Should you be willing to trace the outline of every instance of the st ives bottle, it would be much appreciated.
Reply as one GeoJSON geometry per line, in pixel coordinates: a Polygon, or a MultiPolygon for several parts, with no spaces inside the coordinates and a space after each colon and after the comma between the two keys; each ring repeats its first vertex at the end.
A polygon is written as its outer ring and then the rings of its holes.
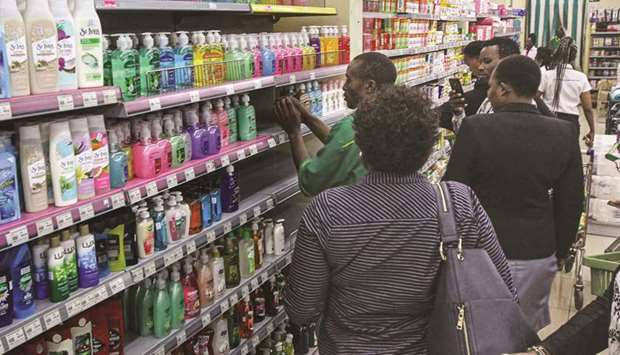
{"type": "Polygon", "coordinates": [[[40,130],[38,125],[31,125],[29,126],[22,126],[19,128],[20,144],[20,156],[22,184],[24,195],[25,208],[26,212],[33,213],[45,210],[48,206],[47,191],[46,170],[45,157],[42,146],[40,134],[40,130]]]}
{"type": "Polygon", "coordinates": [[[58,91],[58,67],[57,44],[57,31],[55,22],[50,10],[47,0],[28,0],[26,12],[24,14],[26,29],[26,34],[29,51],[30,75],[30,80],[31,92],[34,94],[40,94],[58,91]]]}
{"type": "Polygon", "coordinates": [[[75,160],[73,145],[69,125],[67,121],[57,121],[50,124],[50,164],[54,194],[54,202],[57,207],[63,207],[77,203],[77,194],[75,160]]]}
{"type": "Polygon", "coordinates": [[[77,39],[77,58],[78,86],[82,88],[102,87],[104,81],[102,33],[101,24],[94,5],[94,0],[80,0],[75,2],[74,19],[76,27],[77,39]]]}
{"type": "Polygon", "coordinates": [[[0,23],[3,28],[7,60],[5,64],[9,69],[9,79],[10,97],[24,96],[30,94],[29,66],[28,50],[26,36],[26,28],[22,16],[17,7],[15,0],[6,0],[0,2],[0,13],[3,13],[0,17],[0,23]]]}
{"type": "Polygon", "coordinates": [[[91,140],[88,123],[86,116],[69,120],[76,162],[76,180],[79,200],[84,200],[89,199],[95,196],[95,182],[92,176],[94,169],[94,156],[92,151],[91,140]]]}
{"type": "Polygon", "coordinates": [[[78,89],[78,82],[76,66],[76,30],[74,20],[67,4],[67,0],[50,0],[51,9],[56,23],[58,42],[58,88],[62,90],[78,89]]]}
{"type": "Polygon", "coordinates": [[[93,153],[93,171],[92,175],[94,179],[95,191],[96,195],[104,194],[110,191],[109,161],[108,138],[103,115],[90,115],[88,118],[88,123],[91,140],[91,146],[93,153]]]}

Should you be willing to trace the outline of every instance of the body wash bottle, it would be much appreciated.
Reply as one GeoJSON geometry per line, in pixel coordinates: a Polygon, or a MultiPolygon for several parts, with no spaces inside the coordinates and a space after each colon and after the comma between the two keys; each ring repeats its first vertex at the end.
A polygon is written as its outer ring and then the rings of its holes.
{"type": "Polygon", "coordinates": [[[183,286],[181,282],[180,274],[178,270],[174,269],[171,273],[169,285],[170,296],[171,310],[171,328],[176,329],[181,328],[184,322],[185,316],[185,308],[186,306],[185,301],[184,290],[183,286]]]}
{"type": "Polygon", "coordinates": [[[136,227],[137,240],[138,248],[138,254],[140,258],[144,258],[148,257],[153,254],[154,250],[154,223],[148,212],[149,211],[141,211],[139,217],[136,227]]]}
{"type": "Polygon", "coordinates": [[[79,277],[79,284],[80,288],[87,288],[95,286],[99,283],[99,277],[95,241],[94,236],[90,233],[88,225],[84,224],[79,226],[80,235],[76,240],[79,277]]]}
{"type": "Polygon", "coordinates": [[[239,140],[245,141],[252,140],[256,138],[256,122],[255,109],[250,103],[250,99],[249,95],[245,94],[242,97],[242,104],[239,108],[237,112],[237,116],[239,135],[239,140]]]}
{"type": "Polygon", "coordinates": [[[111,217],[110,225],[112,226],[107,232],[108,237],[107,246],[107,254],[111,273],[112,272],[119,272],[124,271],[127,266],[125,256],[125,226],[119,214],[111,217]]]}
{"type": "Polygon", "coordinates": [[[50,123],[50,165],[51,171],[55,205],[58,207],[64,207],[77,203],[76,171],[75,168],[75,159],[73,145],[69,125],[67,121],[58,121],[50,123]]]}
{"type": "Polygon", "coordinates": [[[142,47],[139,52],[140,91],[140,95],[145,96],[158,94],[159,92],[161,80],[160,63],[160,52],[158,48],[154,47],[154,39],[151,33],[146,32],[142,34],[142,47]]]}
{"type": "Polygon", "coordinates": [[[220,187],[222,203],[222,208],[223,212],[231,213],[236,211],[239,209],[240,195],[240,191],[238,182],[238,178],[237,174],[233,165],[226,166],[226,171],[223,175],[221,181],[220,187]]]}
{"type": "Polygon", "coordinates": [[[165,215],[164,208],[161,204],[157,206],[155,206],[153,216],[155,236],[155,251],[162,251],[167,249],[168,239],[165,215]]]}
{"type": "Polygon", "coordinates": [[[255,271],[255,257],[254,242],[251,237],[251,233],[249,229],[243,228],[241,231],[241,239],[239,243],[239,264],[240,274],[242,278],[247,278],[253,275],[255,271]]]}
{"type": "Polygon", "coordinates": [[[108,245],[108,236],[106,232],[105,227],[102,222],[97,221],[93,225],[93,232],[95,240],[95,247],[97,258],[98,269],[99,275],[99,279],[102,279],[110,274],[109,262],[108,251],[107,249],[108,245]]]}
{"type": "Polygon", "coordinates": [[[47,262],[47,252],[49,248],[49,242],[44,239],[38,239],[32,249],[34,271],[33,275],[34,287],[33,286],[35,299],[43,300],[49,298],[49,288],[47,262]]]}
{"type": "Polygon", "coordinates": [[[23,244],[12,249],[8,257],[10,265],[10,271],[12,284],[13,312],[16,318],[21,319],[26,318],[34,314],[35,310],[33,291],[31,260],[31,255],[27,244],[23,244]]]}
{"type": "Polygon", "coordinates": [[[50,0],[51,9],[56,23],[58,42],[58,86],[59,90],[66,90],[77,89],[78,85],[78,80],[76,70],[76,34],[74,20],[67,4],[67,0],[50,0]]]}
{"type": "Polygon", "coordinates": [[[151,278],[146,278],[137,294],[137,300],[136,304],[137,310],[137,322],[140,336],[149,336],[153,334],[153,329],[154,323],[153,319],[154,315],[154,295],[155,291],[152,282],[151,278]]]}
{"type": "Polygon", "coordinates": [[[200,303],[198,286],[191,261],[191,258],[186,258],[185,263],[183,268],[184,272],[183,281],[182,280],[183,288],[184,299],[185,309],[185,318],[186,320],[194,318],[200,314],[200,303]]]}
{"type": "Polygon", "coordinates": [[[118,139],[113,129],[109,133],[110,159],[110,183],[112,188],[120,188],[124,187],[128,179],[128,158],[126,152],[120,149],[118,139]]]}
{"type": "Polygon", "coordinates": [[[150,178],[154,177],[160,173],[162,169],[162,156],[158,147],[150,142],[151,136],[149,127],[146,124],[141,127],[140,142],[134,146],[133,151],[134,172],[137,177],[142,178],[150,178]]]}
{"type": "Polygon", "coordinates": [[[57,31],[55,22],[48,5],[48,0],[28,0],[27,4],[27,8],[24,14],[26,29],[26,34],[29,51],[30,84],[32,94],[42,94],[58,91],[58,64],[57,31]]]}
{"type": "Polygon", "coordinates": [[[183,197],[182,192],[178,191],[174,191],[173,195],[176,199],[178,209],[181,213],[182,218],[182,222],[180,224],[177,219],[177,232],[180,236],[180,239],[187,238],[189,235],[189,228],[191,215],[191,211],[188,204],[184,201],[183,197]]]}
{"type": "Polygon", "coordinates": [[[92,115],[88,117],[88,123],[91,140],[91,146],[93,153],[93,175],[96,195],[100,195],[110,191],[109,160],[108,139],[103,115],[92,115]]]}
{"type": "Polygon", "coordinates": [[[22,182],[22,186],[24,191],[25,212],[33,213],[45,210],[48,206],[47,189],[46,170],[45,157],[42,146],[39,125],[32,125],[30,126],[21,126],[19,129],[20,145],[19,143],[22,182]]]}
{"type": "Polygon", "coordinates": [[[214,298],[214,280],[212,272],[210,265],[209,257],[207,249],[202,249],[200,254],[200,258],[199,263],[196,270],[197,276],[197,281],[199,290],[200,300],[201,307],[203,308],[212,303],[214,298]]]}
{"type": "Polygon", "coordinates": [[[227,112],[224,108],[224,102],[222,99],[218,99],[215,104],[215,112],[217,119],[217,124],[219,128],[220,132],[220,147],[225,147],[229,145],[229,118],[227,112]]]}
{"type": "Polygon", "coordinates": [[[76,27],[77,39],[77,58],[78,84],[80,88],[102,87],[103,83],[103,56],[102,33],[101,24],[94,5],[94,0],[80,0],[75,2],[74,19],[76,27]]]}
{"type": "Polygon", "coordinates": [[[84,200],[89,199],[95,196],[95,183],[93,178],[94,156],[92,151],[91,140],[88,123],[88,119],[84,116],[79,118],[71,119],[69,123],[71,131],[74,152],[76,160],[76,180],[79,200],[84,200]]]}
{"type": "Polygon", "coordinates": [[[155,293],[153,303],[153,321],[154,325],[153,329],[153,333],[156,338],[163,338],[169,334],[171,327],[171,303],[165,278],[163,278],[163,274],[159,274],[157,281],[157,290],[155,293]]]}
{"type": "Polygon", "coordinates": [[[221,255],[219,249],[215,247],[212,253],[212,257],[209,265],[213,275],[213,297],[216,298],[224,292],[226,288],[225,269],[225,265],[224,260],[221,255]]]}
{"type": "Polygon", "coordinates": [[[78,271],[75,240],[73,239],[69,230],[64,230],[61,234],[61,245],[64,251],[65,258],[64,260],[65,270],[69,292],[72,292],[78,289],[79,276],[78,271]]]}
{"type": "Polygon", "coordinates": [[[22,16],[17,7],[15,0],[6,0],[0,2],[0,13],[2,13],[0,20],[4,34],[4,38],[6,49],[7,60],[6,65],[9,69],[10,85],[10,97],[24,96],[30,94],[29,66],[28,50],[25,25],[22,16]]]}
{"type": "Polygon", "coordinates": [[[48,252],[48,272],[50,283],[50,300],[53,302],[59,302],[65,300],[69,295],[69,289],[65,265],[65,257],[64,250],[60,243],[60,239],[58,235],[51,237],[51,246],[48,252]]]}

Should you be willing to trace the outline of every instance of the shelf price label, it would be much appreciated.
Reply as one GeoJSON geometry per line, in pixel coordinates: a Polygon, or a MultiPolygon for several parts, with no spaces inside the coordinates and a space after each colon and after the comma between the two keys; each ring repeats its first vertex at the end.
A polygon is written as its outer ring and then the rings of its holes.
{"type": "Polygon", "coordinates": [[[97,93],[95,92],[86,92],[82,94],[83,106],[86,107],[93,107],[98,105],[97,93]]]}
{"type": "Polygon", "coordinates": [[[61,323],[62,319],[60,313],[58,309],[56,309],[44,315],[43,320],[44,318],[45,328],[48,330],[61,323]]]}
{"type": "Polygon", "coordinates": [[[135,188],[137,189],[130,190],[128,194],[130,204],[134,204],[141,200],[142,196],[140,189],[141,188],[135,188]]]}
{"type": "Polygon", "coordinates": [[[22,344],[26,341],[26,338],[24,332],[22,328],[18,328],[18,329],[10,333],[6,336],[6,340],[8,344],[9,350],[13,349],[22,344]]]}
{"type": "Polygon", "coordinates": [[[227,96],[234,95],[235,93],[235,87],[232,85],[227,85],[225,86],[226,94],[227,96]]]}
{"type": "Polygon", "coordinates": [[[106,299],[110,296],[105,286],[100,286],[100,287],[96,289],[93,293],[96,304],[98,302],[100,302],[106,299]]]}
{"type": "Polygon", "coordinates": [[[271,209],[274,208],[274,200],[270,198],[266,201],[267,209],[271,209]]]}
{"type": "Polygon", "coordinates": [[[210,173],[214,171],[215,170],[215,166],[213,161],[211,160],[207,162],[206,163],[205,165],[207,173],[210,173]]]}
{"type": "Polygon", "coordinates": [[[225,299],[221,301],[220,305],[220,309],[221,313],[223,313],[227,311],[230,307],[228,300],[229,299],[225,299]]]}
{"type": "Polygon", "coordinates": [[[252,337],[252,343],[254,347],[258,347],[259,346],[261,342],[260,338],[256,335],[252,337]]]}
{"type": "Polygon", "coordinates": [[[211,322],[211,317],[209,312],[206,312],[203,316],[202,314],[201,322],[202,320],[202,325],[203,327],[207,327],[211,322]]]}
{"type": "Polygon", "coordinates": [[[245,149],[240,149],[242,150],[237,151],[237,159],[240,160],[246,159],[246,156],[245,149]]]}
{"type": "Polygon", "coordinates": [[[177,186],[178,184],[178,182],[176,174],[173,174],[166,177],[166,179],[168,188],[173,188],[177,186]]]}
{"type": "Polygon", "coordinates": [[[226,233],[230,233],[232,229],[232,223],[230,222],[226,222],[223,227],[225,235],[226,233]]]}
{"type": "Polygon", "coordinates": [[[216,10],[217,8],[217,4],[212,2],[209,2],[208,5],[209,10],[216,10]]]}
{"type": "Polygon", "coordinates": [[[74,224],[72,213],[69,211],[57,216],[56,217],[56,223],[58,227],[58,229],[63,229],[68,227],[74,224]]]}
{"type": "Polygon", "coordinates": [[[147,196],[150,197],[157,194],[158,192],[158,190],[157,183],[153,181],[154,182],[149,182],[146,186],[146,188],[147,196]]]}
{"type": "Polygon", "coordinates": [[[221,167],[225,167],[229,165],[230,165],[230,159],[228,155],[225,155],[220,158],[221,163],[221,167]]]}
{"type": "Polygon", "coordinates": [[[238,303],[239,299],[237,294],[235,291],[229,298],[229,302],[231,306],[232,306],[238,303]]]}
{"type": "Polygon", "coordinates": [[[270,149],[275,147],[277,144],[275,139],[274,138],[270,138],[268,141],[268,146],[270,149]]]}
{"type": "Polygon", "coordinates": [[[195,176],[195,171],[193,167],[189,167],[191,168],[187,168],[184,172],[185,177],[185,181],[190,181],[195,179],[196,175],[195,176]]]}
{"type": "Polygon", "coordinates": [[[258,79],[254,81],[254,89],[257,90],[262,88],[263,87],[262,80],[263,79],[258,79]]]}
{"type": "Polygon", "coordinates": [[[255,218],[260,216],[262,212],[260,206],[258,206],[253,209],[253,214],[255,218]]]}
{"type": "Polygon", "coordinates": [[[268,279],[269,281],[269,277],[267,272],[263,272],[260,276],[262,282],[265,283],[268,279]]]}
{"type": "Polygon", "coordinates": [[[309,75],[311,81],[317,80],[316,79],[316,74],[315,72],[311,72],[309,75]]]}
{"type": "Polygon", "coordinates": [[[178,331],[180,332],[176,335],[176,338],[177,346],[182,345],[186,340],[186,334],[185,330],[181,329],[183,330],[178,331]]]}
{"type": "Polygon", "coordinates": [[[82,300],[79,298],[66,303],[65,308],[66,311],[69,317],[70,318],[82,311],[82,300]]]}
{"type": "Polygon", "coordinates": [[[28,241],[29,239],[29,233],[27,227],[28,226],[22,226],[12,230],[6,235],[6,239],[7,243],[9,246],[22,244],[28,241]]]}
{"type": "Polygon", "coordinates": [[[125,289],[125,285],[123,277],[121,276],[110,282],[109,285],[112,292],[112,295],[116,294],[125,289]]]}
{"type": "Polygon", "coordinates": [[[254,155],[258,154],[258,148],[256,144],[252,144],[254,145],[251,145],[249,149],[250,153],[250,155],[254,155]]]}
{"type": "Polygon", "coordinates": [[[246,213],[242,213],[239,217],[239,222],[241,226],[247,223],[248,217],[246,213]]]}
{"type": "Polygon", "coordinates": [[[258,278],[253,278],[250,283],[251,285],[252,290],[254,290],[258,288],[260,284],[259,283],[258,278]]]}
{"type": "Polygon", "coordinates": [[[0,103],[0,120],[4,120],[11,119],[12,117],[12,111],[11,106],[9,102],[3,102],[5,103],[0,103]]]}
{"type": "Polygon", "coordinates": [[[188,255],[193,253],[196,252],[196,242],[193,240],[186,244],[186,252],[188,255]]]}
{"type": "Polygon", "coordinates": [[[193,90],[195,91],[190,91],[189,95],[190,99],[190,102],[194,103],[200,101],[200,95],[199,91],[193,90]]]}
{"type": "Polygon", "coordinates": [[[269,334],[273,333],[274,329],[274,326],[272,322],[271,322],[267,324],[267,333],[269,334]]]}
{"type": "Polygon", "coordinates": [[[144,269],[140,268],[136,269],[131,271],[132,279],[134,283],[138,283],[142,281],[144,278],[144,269]]]}
{"type": "Polygon", "coordinates": [[[295,74],[291,74],[289,77],[289,84],[295,84],[297,81],[296,76],[295,74]]]}
{"type": "Polygon", "coordinates": [[[245,297],[249,294],[249,287],[246,285],[242,288],[241,293],[242,291],[242,296],[245,297]]]}
{"type": "Polygon", "coordinates": [[[49,234],[53,232],[54,230],[54,226],[51,218],[46,218],[36,222],[37,234],[39,236],[41,236],[49,234]]]}
{"type": "Polygon", "coordinates": [[[89,203],[79,207],[79,209],[80,221],[84,221],[93,218],[95,214],[93,204],[89,203]]]}
{"type": "Polygon", "coordinates": [[[249,351],[248,350],[247,346],[243,346],[242,348],[241,346],[240,353],[242,355],[247,355],[249,351]]]}
{"type": "Polygon", "coordinates": [[[211,230],[209,231],[208,231],[206,236],[207,238],[207,243],[209,244],[214,242],[216,238],[216,236],[215,231],[211,230]]]}
{"type": "Polygon", "coordinates": [[[125,198],[123,193],[122,192],[116,194],[111,197],[112,204],[112,208],[115,209],[117,209],[125,206],[125,198]]]}
{"type": "Polygon", "coordinates": [[[149,277],[156,273],[157,269],[154,261],[147,263],[144,267],[144,277],[149,277]]]}
{"type": "Polygon", "coordinates": [[[153,99],[149,99],[149,107],[150,111],[157,111],[161,110],[161,103],[159,98],[151,98],[153,99]]]}
{"type": "Polygon", "coordinates": [[[111,104],[116,104],[118,101],[117,97],[116,92],[115,90],[106,90],[104,91],[103,92],[103,100],[104,104],[108,105],[111,104]]]}
{"type": "Polygon", "coordinates": [[[280,143],[281,144],[282,144],[288,141],[288,137],[286,133],[280,133],[278,137],[280,139],[278,139],[280,143]]]}
{"type": "Polygon", "coordinates": [[[60,111],[73,110],[74,108],[73,96],[71,95],[58,95],[57,98],[58,104],[58,108],[60,111]]]}
{"type": "Polygon", "coordinates": [[[42,324],[41,323],[40,319],[36,319],[23,327],[27,339],[32,339],[43,332],[42,324]]]}

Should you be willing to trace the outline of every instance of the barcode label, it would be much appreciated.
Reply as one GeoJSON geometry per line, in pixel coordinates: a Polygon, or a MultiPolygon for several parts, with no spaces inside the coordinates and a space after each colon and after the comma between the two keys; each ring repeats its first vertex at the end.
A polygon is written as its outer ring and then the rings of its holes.
{"type": "Polygon", "coordinates": [[[113,295],[125,289],[125,285],[123,277],[118,277],[118,278],[110,282],[109,285],[113,295]]]}
{"type": "Polygon", "coordinates": [[[244,149],[237,151],[237,158],[238,160],[242,160],[246,158],[246,154],[244,149]]]}
{"type": "Polygon", "coordinates": [[[128,195],[130,204],[134,204],[140,201],[142,197],[142,196],[141,192],[139,188],[136,188],[136,189],[129,191],[128,195]]]}
{"type": "Polygon", "coordinates": [[[150,111],[157,111],[161,110],[161,103],[159,98],[151,98],[153,99],[149,99],[149,107],[150,111]]]}
{"type": "Polygon", "coordinates": [[[52,233],[54,230],[54,226],[51,218],[46,218],[44,219],[36,222],[37,234],[39,236],[43,236],[52,233]]]}
{"type": "Polygon", "coordinates": [[[93,107],[98,105],[97,93],[95,92],[87,92],[82,94],[83,104],[84,107],[93,107]]]}
{"type": "Polygon", "coordinates": [[[116,92],[115,90],[106,90],[104,91],[103,92],[103,100],[104,104],[108,105],[111,104],[116,104],[118,101],[117,97],[116,92]]]}
{"type": "Polygon", "coordinates": [[[172,175],[168,175],[166,179],[168,188],[173,188],[177,186],[178,184],[178,182],[176,174],[172,175]]]}
{"type": "Polygon", "coordinates": [[[27,339],[32,339],[42,333],[43,331],[42,325],[40,319],[36,319],[23,327],[27,339]]]}
{"type": "Polygon", "coordinates": [[[59,310],[54,310],[44,315],[44,321],[46,329],[48,330],[61,323],[62,319],[59,310]]]}
{"type": "Polygon", "coordinates": [[[148,198],[149,197],[156,195],[158,192],[157,182],[151,182],[146,185],[146,190],[148,198]]]}
{"type": "Polygon", "coordinates": [[[74,108],[73,96],[71,95],[61,95],[57,97],[58,105],[58,109],[61,111],[69,110],[73,110],[74,108]]]}
{"type": "Polygon", "coordinates": [[[117,209],[125,206],[125,198],[123,193],[117,193],[111,197],[112,204],[112,208],[115,209],[117,209]]]}
{"type": "Polygon", "coordinates": [[[58,229],[63,229],[68,227],[74,224],[73,217],[71,212],[66,212],[62,214],[57,216],[56,217],[56,223],[58,227],[58,229]]]}
{"type": "Polygon", "coordinates": [[[200,101],[200,93],[197,91],[191,91],[189,94],[190,98],[190,102],[194,103],[200,101]]]}
{"type": "Polygon", "coordinates": [[[80,221],[84,221],[93,218],[95,214],[93,205],[89,203],[90,204],[83,205],[79,207],[79,209],[80,221]]]}
{"type": "Polygon", "coordinates": [[[4,120],[11,119],[12,117],[12,111],[10,103],[6,102],[2,103],[0,103],[0,120],[4,120]]]}
{"type": "Polygon", "coordinates": [[[138,283],[142,281],[144,278],[144,269],[140,268],[131,271],[132,279],[134,283],[138,283]]]}
{"type": "Polygon", "coordinates": [[[6,339],[8,344],[9,350],[13,349],[22,344],[26,341],[26,338],[24,332],[22,328],[19,328],[6,336],[6,339]]]}
{"type": "Polygon", "coordinates": [[[189,168],[184,171],[185,179],[187,181],[194,180],[195,178],[195,171],[193,167],[192,167],[190,168],[189,168]]]}

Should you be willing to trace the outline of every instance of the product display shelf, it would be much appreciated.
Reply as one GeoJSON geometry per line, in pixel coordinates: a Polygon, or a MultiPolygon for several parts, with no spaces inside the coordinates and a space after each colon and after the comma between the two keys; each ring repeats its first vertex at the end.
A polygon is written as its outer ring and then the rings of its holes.
{"type": "Polygon", "coordinates": [[[518,35],[520,35],[520,31],[514,31],[512,32],[498,33],[494,33],[494,36],[497,37],[508,37],[518,35]]]}
{"type": "MultiPolygon", "coordinates": [[[[293,250],[289,249],[284,255],[273,257],[266,257],[264,266],[255,273],[252,277],[241,280],[239,286],[228,290],[210,305],[201,310],[201,315],[191,320],[186,320],[181,329],[171,331],[167,336],[162,338],[148,337],[140,337],[125,345],[124,351],[125,355],[141,355],[146,354],[163,355],[171,351],[184,343],[186,339],[190,338],[209,325],[214,320],[263,284],[269,281],[270,277],[281,271],[291,263],[293,250]]],[[[263,335],[263,339],[275,329],[275,325],[284,322],[285,316],[283,311],[273,318],[268,318],[259,324],[255,332],[258,336],[263,335]]],[[[248,350],[248,343],[254,344],[255,337],[249,340],[244,340],[230,353],[235,355],[235,350],[241,351],[241,347],[248,350]]]]}
{"type": "Polygon", "coordinates": [[[159,95],[146,97],[141,97],[129,102],[125,102],[110,109],[105,113],[107,117],[118,118],[124,118],[177,107],[198,102],[252,91],[270,87],[281,86],[312,80],[320,80],[336,76],[345,75],[347,65],[338,65],[335,66],[319,68],[312,70],[274,76],[269,76],[233,82],[227,82],[223,84],[209,87],[186,90],[176,91],[159,95]]]}
{"type": "Polygon", "coordinates": [[[587,69],[594,70],[616,70],[619,68],[615,67],[590,67],[587,69]]]}
{"type": "Polygon", "coordinates": [[[594,220],[590,218],[588,226],[588,233],[594,235],[616,238],[620,237],[620,224],[601,222],[603,221],[594,220]]]}
{"type": "Polygon", "coordinates": [[[430,156],[427,161],[420,170],[420,172],[424,173],[439,161],[449,155],[451,151],[451,148],[449,144],[446,144],[445,146],[433,152],[430,156]]]}
{"type": "Polygon", "coordinates": [[[590,58],[598,58],[615,59],[620,59],[620,56],[590,56],[590,58]]]}
{"type": "Polygon", "coordinates": [[[456,16],[447,16],[427,14],[390,13],[379,12],[364,12],[363,15],[364,18],[380,18],[384,19],[397,18],[403,18],[416,19],[427,20],[450,21],[476,21],[476,17],[456,16]]]}
{"type": "Polygon", "coordinates": [[[23,96],[0,100],[0,121],[43,115],[75,110],[115,104],[120,101],[121,97],[120,89],[113,87],[102,87],[96,88],[60,91],[52,93],[36,95],[23,96]]]}
{"type": "MultiPolygon", "coordinates": [[[[19,220],[0,226],[0,249],[16,246],[53,233],[125,206],[129,204],[133,204],[168,189],[210,173],[214,172],[230,164],[250,157],[288,142],[288,136],[280,129],[275,127],[262,133],[254,141],[240,142],[225,148],[218,154],[199,160],[193,160],[182,166],[152,179],[133,179],[122,189],[116,189],[106,194],[98,196],[71,206],[61,208],[51,207],[41,213],[24,213],[19,220]]],[[[350,114],[352,110],[345,110],[328,114],[322,119],[330,126],[334,124],[350,114]]],[[[308,129],[304,134],[311,134],[308,129]]]]}
{"type": "Polygon", "coordinates": [[[472,42],[472,41],[467,40],[465,41],[461,41],[444,44],[439,45],[427,46],[420,48],[395,49],[391,50],[382,50],[376,51],[390,57],[394,57],[410,55],[414,55],[428,53],[453,48],[463,47],[472,42]]]}
{"type": "Polygon", "coordinates": [[[256,325],[255,324],[254,335],[251,339],[242,339],[240,345],[230,351],[228,355],[246,355],[257,348],[261,342],[269,337],[274,331],[274,330],[287,321],[286,312],[282,311],[272,318],[267,318],[262,322],[256,325]]]}
{"type": "Polygon", "coordinates": [[[151,0],[96,0],[95,5],[97,10],[137,10],[142,11],[149,10],[182,11],[205,11],[226,12],[249,13],[250,9],[249,4],[228,3],[220,2],[189,1],[179,0],[173,1],[151,0]]]}
{"type": "Polygon", "coordinates": [[[333,7],[305,6],[279,5],[250,4],[250,9],[252,14],[266,15],[289,16],[332,16],[337,15],[337,10],[333,7]]]}
{"type": "Polygon", "coordinates": [[[419,85],[427,83],[436,80],[444,78],[449,77],[467,69],[467,65],[461,65],[456,68],[451,69],[443,72],[424,76],[420,78],[413,79],[406,82],[403,84],[410,87],[419,85]]]}
{"type": "Polygon", "coordinates": [[[25,319],[15,319],[11,325],[0,328],[0,344],[6,349],[12,349],[76,315],[81,312],[90,308],[119,292],[167,267],[208,244],[212,243],[234,229],[245,224],[251,219],[262,215],[300,192],[297,183],[297,177],[290,177],[282,180],[241,201],[238,211],[231,213],[224,213],[221,220],[207,227],[203,231],[170,245],[165,251],[159,252],[148,258],[142,259],[135,265],[127,267],[125,271],[114,273],[102,280],[98,286],[87,289],[81,289],[71,294],[67,300],[57,303],[53,303],[47,300],[41,301],[36,301],[36,311],[34,315],[25,319]]]}
{"type": "Polygon", "coordinates": [[[588,76],[589,79],[596,79],[594,80],[603,79],[613,79],[617,77],[613,75],[609,75],[611,76],[588,76]]]}
{"type": "Polygon", "coordinates": [[[591,35],[602,36],[620,36],[620,32],[591,32],[591,35]]]}

